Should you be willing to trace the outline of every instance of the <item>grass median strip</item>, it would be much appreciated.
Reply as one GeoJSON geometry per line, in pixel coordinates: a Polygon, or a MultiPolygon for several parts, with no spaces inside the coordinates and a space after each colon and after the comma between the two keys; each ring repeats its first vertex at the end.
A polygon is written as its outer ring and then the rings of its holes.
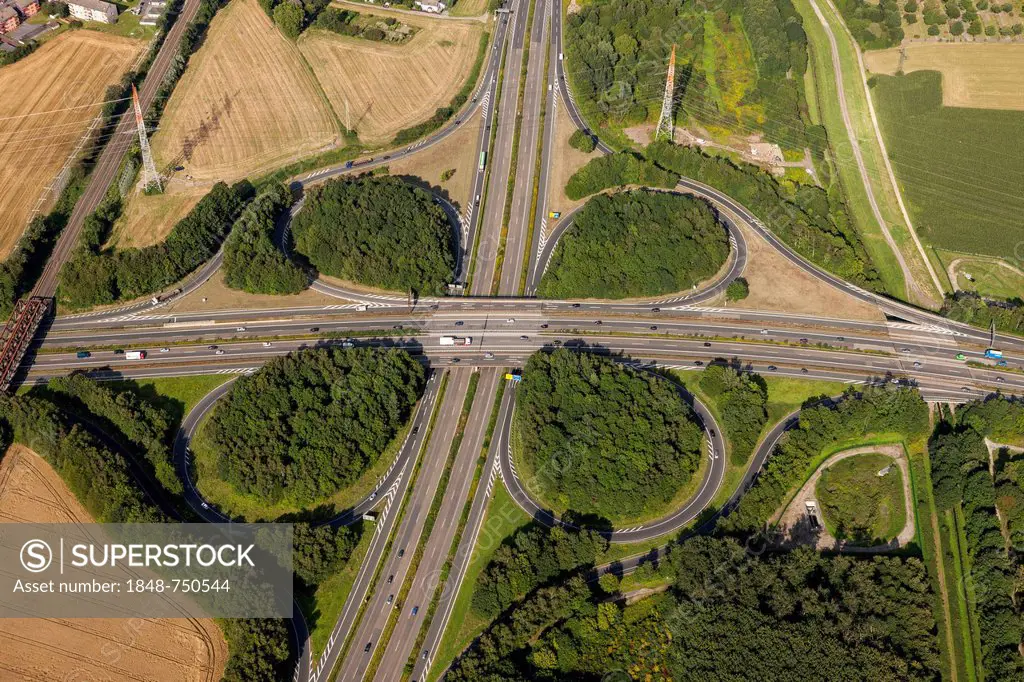
{"type": "MultiPolygon", "coordinates": [[[[473,478],[461,516],[444,564],[441,569],[438,585],[444,586],[449,577],[458,547],[465,531],[474,500],[476,496],[501,403],[506,384],[504,381],[499,381],[495,399],[490,412],[490,417],[479,456],[476,465],[473,478]]],[[[433,595],[415,643],[402,675],[402,680],[408,679],[414,668],[416,660],[416,652],[420,650],[426,638],[441,598],[444,588],[433,595]]]]}

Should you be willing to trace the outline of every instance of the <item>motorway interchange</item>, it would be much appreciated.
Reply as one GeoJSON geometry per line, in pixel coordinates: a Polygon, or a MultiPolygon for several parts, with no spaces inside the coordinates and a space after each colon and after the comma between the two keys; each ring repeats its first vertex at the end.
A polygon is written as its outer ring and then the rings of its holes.
{"type": "MultiPolygon", "coordinates": [[[[494,484],[507,486],[515,502],[541,521],[556,522],[530,496],[509,455],[508,439],[516,393],[507,389],[498,409],[497,425],[461,538],[456,533],[504,369],[519,366],[535,351],[560,347],[609,354],[643,369],[695,370],[719,360],[759,373],[856,383],[893,382],[917,385],[927,400],[959,403],[997,391],[1024,394],[1023,340],[972,328],[862,290],[818,269],[783,244],[740,204],[696,180],[684,179],[676,190],[706,197],[718,210],[734,238],[726,272],[699,291],[642,301],[549,301],[517,296],[521,284],[528,295],[535,290],[560,236],[573,224],[568,214],[541,239],[555,118],[553,108],[565,106],[576,127],[586,127],[573,101],[563,70],[561,2],[538,0],[528,42],[526,0],[512,0],[496,18],[492,49],[473,97],[447,126],[409,147],[311,173],[293,183],[296,191],[347,173],[361,172],[437,145],[473,115],[483,119],[477,149],[488,157],[471,182],[471,202],[461,216],[445,205],[460,240],[455,281],[465,286],[464,295],[411,301],[399,294],[365,293],[317,280],[312,289],[338,299],[338,305],[240,309],[185,313],[167,313],[167,304],[190,296],[221,267],[219,254],[168,297],[53,320],[25,360],[21,378],[30,384],[80,369],[102,379],[250,373],[271,357],[304,348],[345,343],[403,347],[429,364],[430,380],[399,453],[373,494],[329,522],[347,524],[373,510],[377,515],[374,539],[322,656],[313,661],[299,610],[293,625],[300,653],[296,680],[363,680],[376,655],[374,680],[398,680],[408,660],[415,660],[410,679],[425,680],[468,565],[494,484]],[[872,321],[762,311],[706,307],[746,266],[746,244],[735,224],[742,223],[799,269],[884,313],[872,321]],[[437,489],[474,370],[481,376],[436,524],[424,538],[424,518],[437,489]],[[401,613],[394,620],[391,603],[401,584],[411,584],[401,613]],[[455,559],[443,585],[439,578],[453,542],[457,542],[455,559]],[[441,346],[441,336],[472,337],[469,346],[441,346]],[[983,354],[992,343],[1004,352],[1004,368],[983,354]],[[510,189],[512,211],[503,237],[503,209],[510,189]],[[148,351],[145,361],[126,360],[125,349],[148,351]],[[409,559],[418,546],[423,553],[413,575],[409,559]],[[515,183],[508,187],[518,132],[515,183]],[[448,373],[447,391],[439,401],[441,374],[448,373]],[[425,606],[441,595],[429,623],[425,606]],[[423,627],[427,633],[420,650],[413,650],[423,627]],[[522,73],[525,77],[521,110],[518,95],[522,73]],[[531,46],[525,72],[521,70],[527,45],[531,46]],[[531,196],[541,197],[531,215],[531,196]],[[533,175],[540,152],[539,177],[533,175]]],[[[666,537],[691,523],[717,494],[724,478],[724,439],[709,410],[693,403],[706,434],[706,465],[698,491],[684,506],[659,521],[610,533],[616,544],[666,537]]],[[[191,479],[189,440],[203,417],[230,388],[229,382],[206,396],[185,419],[175,443],[175,462],[189,505],[208,522],[226,519],[200,496],[191,479]]],[[[764,439],[732,500],[737,500],[792,419],[784,420],[764,439]]],[[[65,249],[47,267],[49,287],[65,249]]]]}

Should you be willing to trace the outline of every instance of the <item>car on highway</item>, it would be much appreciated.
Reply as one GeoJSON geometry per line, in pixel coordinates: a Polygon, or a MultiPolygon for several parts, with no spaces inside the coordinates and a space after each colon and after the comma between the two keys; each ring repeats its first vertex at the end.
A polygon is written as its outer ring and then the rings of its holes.
{"type": "Polygon", "coordinates": [[[160,354],[161,353],[165,353],[169,352],[170,349],[166,347],[163,347],[159,349],[160,354]]]}
{"type": "Polygon", "coordinates": [[[418,426],[414,426],[412,430],[412,435],[414,436],[418,434],[419,430],[419,426],[417,425],[418,426]]]}
{"type": "Polygon", "coordinates": [[[246,331],[246,327],[242,326],[238,327],[237,326],[235,332],[244,332],[246,331]]]}
{"type": "Polygon", "coordinates": [[[1006,380],[1002,377],[996,377],[995,381],[998,383],[1002,383],[1006,380]]]}
{"type": "Polygon", "coordinates": [[[524,341],[528,340],[530,338],[526,335],[521,335],[519,338],[524,341]]]}
{"type": "Polygon", "coordinates": [[[800,338],[799,341],[800,344],[808,344],[809,342],[810,341],[806,338],[800,338]]]}
{"type": "Polygon", "coordinates": [[[966,356],[965,354],[961,352],[956,354],[955,359],[960,360],[966,360],[966,356]]]}
{"type": "Polygon", "coordinates": [[[766,329],[761,329],[759,334],[766,335],[768,334],[768,330],[766,329]]]}
{"type": "Polygon", "coordinates": [[[411,614],[412,616],[416,616],[417,615],[419,610],[419,606],[417,605],[412,608],[411,614]]]}
{"type": "Polygon", "coordinates": [[[602,320],[596,320],[595,323],[597,325],[601,325],[603,324],[602,320]]]}
{"type": "Polygon", "coordinates": [[[801,368],[801,373],[807,373],[810,371],[806,368],[801,368]]]}
{"type": "Polygon", "coordinates": [[[394,600],[394,595],[393,593],[388,596],[387,603],[387,605],[392,605],[394,600]]]}
{"type": "Polygon", "coordinates": [[[312,333],[316,333],[320,331],[320,328],[318,327],[313,327],[308,330],[312,333]]]}
{"type": "Polygon", "coordinates": [[[364,648],[364,653],[369,653],[372,647],[372,642],[367,642],[367,643],[364,648]]]}
{"type": "Polygon", "coordinates": [[[839,341],[845,341],[845,337],[841,336],[839,336],[835,338],[839,341]]]}
{"type": "Polygon", "coordinates": [[[113,352],[113,354],[118,355],[124,355],[125,351],[122,349],[115,349],[113,352]]]}
{"type": "Polygon", "coordinates": [[[698,366],[703,366],[704,364],[704,362],[699,360],[697,360],[693,362],[693,365],[698,366]]]}
{"type": "Polygon", "coordinates": [[[552,342],[554,346],[559,346],[563,344],[562,340],[558,339],[556,339],[552,342]]]}
{"type": "Polygon", "coordinates": [[[81,359],[85,359],[91,357],[91,353],[87,351],[80,351],[76,352],[76,358],[81,359]]]}
{"type": "Polygon", "coordinates": [[[422,654],[422,660],[427,660],[429,653],[429,649],[423,649],[422,654]]]}
{"type": "Polygon", "coordinates": [[[966,387],[962,387],[961,390],[964,393],[969,393],[970,391],[970,389],[969,388],[965,386],[966,387]]]}
{"type": "Polygon", "coordinates": [[[371,492],[368,499],[371,501],[375,500],[377,496],[377,492],[376,491],[372,491],[374,492],[371,492]]]}
{"type": "Polygon", "coordinates": [[[493,353],[489,352],[486,352],[484,356],[485,359],[492,359],[495,357],[493,353]]]}
{"type": "Polygon", "coordinates": [[[514,324],[516,320],[514,319],[516,318],[507,318],[506,321],[506,323],[510,324],[514,324]]]}
{"type": "Polygon", "coordinates": [[[911,349],[906,347],[905,347],[901,349],[901,353],[906,354],[907,354],[911,353],[911,349]]]}
{"type": "Polygon", "coordinates": [[[398,554],[398,558],[400,558],[404,557],[405,551],[405,549],[404,548],[400,548],[398,554]]]}
{"type": "Polygon", "coordinates": [[[655,331],[659,328],[658,327],[657,325],[651,325],[649,328],[650,330],[655,331]]]}
{"type": "Polygon", "coordinates": [[[450,364],[456,364],[460,363],[460,358],[450,358],[449,361],[450,364]]]}
{"type": "Polygon", "coordinates": [[[1004,367],[1008,366],[1008,364],[1006,360],[1001,360],[996,363],[996,366],[1000,367],[1004,367]]]}
{"type": "Polygon", "coordinates": [[[208,350],[217,350],[219,346],[215,345],[209,345],[208,348],[208,350]]]}
{"type": "Polygon", "coordinates": [[[778,368],[774,365],[769,365],[767,369],[770,371],[777,371],[778,368]]]}
{"type": "Polygon", "coordinates": [[[216,355],[222,355],[226,352],[222,349],[217,349],[215,352],[216,355]]]}
{"type": "Polygon", "coordinates": [[[547,323],[544,323],[540,325],[541,330],[542,329],[546,329],[550,327],[549,326],[547,323]]]}
{"type": "Polygon", "coordinates": [[[711,347],[712,344],[709,342],[704,342],[703,345],[705,347],[711,347]]]}
{"type": "Polygon", "coordinates": [[[262,345],[267,348],[272,347],[272,343],[268,341],[262,343],[262,345]]]}
{"type": "Polygon", "coordinates": [[[922,363],[918,361],[914,361],[913,366],[916,368],[920,368],[922,365],[922,363]]]}
{"type": "Polygon", "coordinates": [[[392,584],[394,580],[394,574],[390,574],[387,580],[387,584],[392,584]]]}
{"type": "Polygon", "coordinates": [[[661,311],[660,307],[655,307],[651,309],[651,312],[657,313],[661,311]]]}
{"type": "Polygon", "coordinates": [[[573,303],[571,307],[575,309],[582,307],[581,306],[581,304],[577,303],[573,303]]]}
{"type": "Polygon", "coordinates": [[[460,320],[459,320],[454,323],[456,327],[462,326],[464,325],[464,321],[460,320]]]}

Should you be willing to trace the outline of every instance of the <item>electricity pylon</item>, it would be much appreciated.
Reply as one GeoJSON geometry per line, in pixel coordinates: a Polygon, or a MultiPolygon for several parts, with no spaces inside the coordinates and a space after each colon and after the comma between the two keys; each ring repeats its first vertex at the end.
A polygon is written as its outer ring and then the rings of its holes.
{"type": "Polygon", "coordinates": [[[654,138],[656,140],[661,139],[662,135],[670,141],[674,140],[673,114],[672,110],[674,91],[674,78],[676,46],[673,45],[671,52],[661,113],[654,138]]]}
{"type": "Polygon", "coordinates": [[[137,90],[133,84],[132,89],[132,96],[143,166],[143,186],[148,189],[151,185],[155,185],[158,191],[162,191],[161,182],[154,163],[145,128],[143,113],[139,102],[137,90]]]}

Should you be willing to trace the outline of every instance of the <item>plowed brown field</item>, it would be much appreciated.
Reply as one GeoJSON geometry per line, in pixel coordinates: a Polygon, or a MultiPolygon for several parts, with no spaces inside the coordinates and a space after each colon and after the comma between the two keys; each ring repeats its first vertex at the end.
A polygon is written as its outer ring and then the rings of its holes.
{"type": "Polygon", "coordinates": [[[145,44],[141,41],[85,30],[64,33],[49,41],[28,57],[0,69],[0,199],[0,259],[8,254],[23,232],[29,215],[45,187],[50,184],[99,111],[106,88],[117,82],[124,71],[129,68],[145,44]]]}
{"type": "MultiPolygon", "coordinates": [[[[37,682],[41,680],[116,682],[127,680],[154,682],[215,682],[221,679],[228,650],[222,635],[211,619],[135,619],[0,619],[0,678],[6,682],[37,682]]],[[[92,521],[51,467],[28,449],[14,444],[0,460],[0,522],[85,523],[92,521]]]]}

